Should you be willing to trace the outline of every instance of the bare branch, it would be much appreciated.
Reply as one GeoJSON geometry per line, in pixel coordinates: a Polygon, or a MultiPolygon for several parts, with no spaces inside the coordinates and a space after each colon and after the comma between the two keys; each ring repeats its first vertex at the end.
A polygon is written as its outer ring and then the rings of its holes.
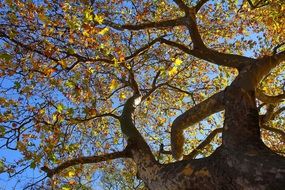
{"type": "Polygon", "coordinates": [[[132,54],[131,55],[126,57],[125,60],[129,60],[143,53],[152,46],[156,43],[160,41],[163,37],[167,36],[165,35],[162,36],[157,38],[153,40],[144,46],[138,49],[132,54]]]}
{"type": "Polygon", "coordinates": [[[183,130],[194,124],[215,113],[223,110],[224,108],[224,101],[223,103],[224,95],[224,91],[223,91],[214,95],[202,102],[191,108],[176,118],[173,123],[171,129],[171,146],[173,157],[176,159],[180,159],[183,153],[183,147],[184,141],[183,130]]]}
{"type": "Polygon", "coordinates": [[[201,142],[191,153],[183,157],[184,160],[191,159],[195,158],[199,153],[202,149],[204,149],[209,143],[210,145],[210,143],[217,134],[222,132],[223,130],[223,128],[217,128],[215,129],[208,135],[206,139],[201,142]]]}
{"type": "Polygon", "coordinates": [[[52,169],[51,169],[46,166],[45,166],[40,169],[47,173],[48,178],[49,177],[53,177],[52,176],[59,173],[65,169],[69,167],[74,166],[80,164],[87,164],[96,163],[109,160],[120,158],[124,158],[129,157],[127,147],[125,150],[108,154],[96,156],[91,156],[81,157],[69,160],[62,163],[56,167],[52,169]]]}
{"type": "Polygon", "coordinates": [[[277,103],[283,101],[285,98],[285,94],[281,94],[276,96],[269,96],[263,93],[263,91],[259,89],[256,89],[256,97],[261,101],[265,103],[277,103]]]}

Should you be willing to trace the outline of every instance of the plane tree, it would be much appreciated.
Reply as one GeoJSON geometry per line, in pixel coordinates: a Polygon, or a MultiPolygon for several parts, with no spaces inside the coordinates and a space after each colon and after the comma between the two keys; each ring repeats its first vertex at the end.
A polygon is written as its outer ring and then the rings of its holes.
{"type": "MultiPolygon", "coordinates": [[[[0,29],[1,48],[0,53],[1,101],[1,148],[6,151],[15,151],[21,154],[20,158],[12,163],[2,156],[1,171],[13,176],[19,175],[26,170],[40,169],[44,176],[40,181],[48,178],[46,185],[61,189],[83,188],[92,188],[92,182],[100,170],[113,173],[120,171],[125,180],[132,184],[130,188],[143,188],[141,183],[134,176],[141,180],[146,188],[153,189],[282,189],[285,185],[285,153],[284,112],[285,85],[284,70],[284,13],[285,5],[282,0],[272,1],[211,1],[207,0],[193,1],[174,0],[170,1],[99,1],[95,0],[69,1],[6,1],[0,3],[1,14],[0,29]]],[[[38,181],[25,187],[36,186],[38,181]]]]}

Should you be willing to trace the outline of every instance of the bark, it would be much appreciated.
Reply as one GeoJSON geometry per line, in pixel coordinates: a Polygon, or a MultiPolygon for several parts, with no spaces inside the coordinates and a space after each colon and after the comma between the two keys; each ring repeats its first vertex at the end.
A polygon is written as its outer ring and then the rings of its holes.
{"type": "Polygon", "coordinates": [[[138,166],[138,172],[143,171],[145,175],[140,178],[145,182],[149,189],[155,190],[178,189],[185,190],[189,189],[206,190],[218,189],[231,190],[247,189],[258,190],[273,189],[280,190],[285,188],[285,160],[283,156],[278,155],[265,146],[260,137],[260,128],[258,110],[256,106],[256,94],[255,90],[257,85],[270,70],[270,69],[279,64],[271,62],[265,66],[266,59],[263,59],[244,68],[230,86],[225,89],[222,99],[213,98],[219,94],[210,98],[208,101],[217,100],[224,102],[216,104],[219,106],[212,106],[211,110],[207,109],[202,109],[202,105],[208,105],[204,101],[196,107],[201,113],[193,112],[187,112],[178,117],[174,123],[174,131],[172,135],[177,135],[176,130],[185,128],[197,121],[192,117],[201,119],[210,114],[221,109],[219,105],[223,105],[225,112],[225,118],[223,130],[222,144],[210,157],[196,160],[190,159],[163,165],[156,162],[148,163],[144,168],[140,165],[142,159],[144,163],[144,152],[137,152],[136,157],[140,157],[140,159],[134,159],[138,166]]]}
{"type": "MultiPolygon", "coordinates": [[[[175,158],[179,158],[183,152],[183,130],[208,116],[224,109],[226,114],[222,134],[222,144],[210,157],[199,159],[187,159],[168,164],[161,164],[157,162],[150,148],[136,127],[133,117],[137,105],[157,88],[156,80],[160,73],[158,73],[153,82],[153,86],[146,96],[141,95],[133,73],[129,69],[130,79],[128,83],[135,93],[126,102],[121,116],[118,116],[122,132],[125,136],[128,143],[127,152],[112,153],[106,156],[89,157],[85,159],[87,163],[119,157],[131,157],[136,164],[138,176],[150,190],[172,190],[176,189],[183,190],[237,190],[241,189],[254,190],[280,190],[285,188],[285,158],[275,153],[265,146],[260,137],[260,128],[258,110],[256,106],[256,96],[265,102],[277,102],[285,96],[269,97],[256,90],[258,84],[272,69],[285,60],[285,52],[276,53],[272,56],[265,57],[260,59],[254,59],[236,55],[221,53],[206,47],[200,35],[196,20],[196,13],[208,0],[198,1],[196,7],[190,9],[182,0],[173,0],[184,13],[184,17],[171,20],[133,25],[120,25],[105,21],[105,24],[119,30],[140,30],[150,28],[157,28],[172,27],[184,25],[188,28],[193,45],[193,49],[181,44],[162,38],[157,39],[137,51],[130,59],[138,55],[157,42],[163,43],[179,49],[192,56],[219,65],[238,69],[239,74],[229,87],[197,105],[176,118],[173,124],[171,133],[172,153],[175,158]]],[[[80,159],[75,159],[54,169],[42,168],[48,172],[53,173],[73,164],[82,163],[80,159]]]]}

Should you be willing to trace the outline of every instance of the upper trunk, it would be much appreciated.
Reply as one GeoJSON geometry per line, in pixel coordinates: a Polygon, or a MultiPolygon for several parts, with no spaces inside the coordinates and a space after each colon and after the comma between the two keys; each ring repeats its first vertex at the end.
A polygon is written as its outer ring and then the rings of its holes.
{"type": "Polygon", "coordinates": [[[247,91],[239,87],[232,86],[227,88],[225,92],[225,118],[223,132],[223,138],[222,138],[224,146],[233,150],[239,150],[246,147],[251,146],[263,146],[260,136],[259,118],[258,111],[256,106],[255,97],[255,91],[247,91]]]}
{"type": "Polygon", "coordinates": [[[138,172],[141,178],[151,190],[178,189],[190,189],[205,190],[222,189],[226,190],[233,189],[247,189],[258,190],[269,189],[280,190],[285,188],[285,159],[276,154],[266,147],[262,141],[260,136],[259,117],[255,99],[255,91],[253,86],[247,84],[245,88],[243,88],[238,78],[231,86],[226,89],[224,94],[225,116],[222,146],[215,151],[210,157],[197,160],[186,160],[165,165],[161,165],[150,159],[142,152],[138,151],[134,151],[134,159],[138,167],[138,172]]]}

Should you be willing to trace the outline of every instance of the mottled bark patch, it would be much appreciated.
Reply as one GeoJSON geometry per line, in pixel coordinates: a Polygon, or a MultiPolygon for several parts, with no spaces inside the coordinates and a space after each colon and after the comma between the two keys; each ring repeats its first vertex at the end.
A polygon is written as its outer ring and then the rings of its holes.
{"type": "Polygon", "coordinates": [[[189,165],[187,165],[182,171],[183,174],[186,175],[190,176],[193,172],[193,168],[189,165]]]}

